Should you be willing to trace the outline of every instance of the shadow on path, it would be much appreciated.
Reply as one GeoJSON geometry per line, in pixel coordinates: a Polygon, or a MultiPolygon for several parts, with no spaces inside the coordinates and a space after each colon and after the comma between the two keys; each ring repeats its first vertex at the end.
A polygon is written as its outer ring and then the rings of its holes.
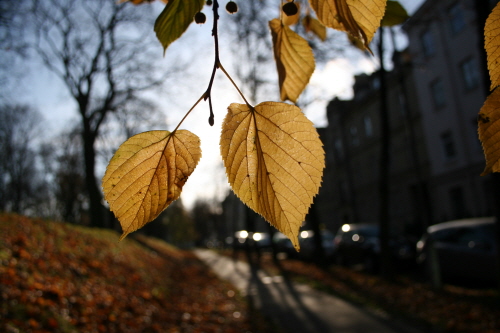
{"type": "Polygon", "coordinates": [[[398,332],[366,312],[338,298],[318,291],[304,285],[293,283],[283,269],[278,265],[281,270],[281,275],[271,275],[261,269],[255,261],[250,260],[250,263],[233,260],[209,250],[195,250],[195,254],[218,274],[221,278],[229,281],[239,290],[242,295],[246,296],[251,307],[260,310],[262,314],[271,319],[286,332],[317,333],[393,333],[398,332]]]}

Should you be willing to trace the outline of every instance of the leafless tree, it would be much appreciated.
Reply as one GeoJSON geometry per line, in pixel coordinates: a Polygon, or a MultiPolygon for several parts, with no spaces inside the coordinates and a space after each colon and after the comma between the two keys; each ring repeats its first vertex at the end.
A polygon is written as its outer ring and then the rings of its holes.
{"type": "Polygon", "coordinates": [[[76,103],[80,121],[80,130],[83,146],[83,158],[85,170],[85,184],[89,202],[90,221],[93,226],[108,227],[102,202],[102,194],[96,178],[96,163],[97,153],[96,146],[104,124],[109,121],[110,115],[120,113],[128,103],[142,99],[143,92],[161,86],[167,76],[167,71],[158,69],[158,63],[152,59],[161,58],[161,52],[152,30],[154,16],[149,6],[133,6],[129,4],[119,4],[114,0],[92,0],[78,1],[56,0],[34,0],[35,5],[32,14],[32,21],[35,28],[35,40],[33,47],[45,66],[59,77],[76,103]]]}
{"type": "Polygon", "coordinates": [[[0,1],[0,59],[3,59],[0,62],[0,99],[13,103],[11,97],[14,83],[23,73],[23,66],[19,66],[20,61],[27,56],[27,45],[25,37],[25,28],[28,23],[26,19],[27,14],[30,8],[30,0],[23,0],[15,1],[10,0],[6,1],[0,1]]]}
{"type": "Polygon", "coordinates": [[[55,170],[53,170],[54,180],[54,195],[58,212],[63,221],[71,223],[87,223],[84,219],[87,214],[83,214],[88,207],[88,199],[85,195],[85,177],[83,165],[83,158],[80,152],[82,144],[81,138],[75,130],[61,135],[63,139],[58,141],[59,149],[56,149],[57,153],[53,162],[55,162],[55,170]]]}
{"type": "Polygon", "coordinates": [[[0,210],[10,211],[27,214],[34,210],[42,194],[43,181],[41,179],[37,168],[36,153],[34,145],[35,141],[40,134],[41,116],[38,112],[29,106],[21,105],[1,105],[0,110],[0,158],[0,210]]]}
{"type": "Polygon", "coordinates": [[[263,94],[269,95],[269,90],[274,91],[274,96],[278,96],[277,81],[277,74],[268,75],[273,72],[264,69],[275,69],[272,47],[272,42],[269,27],[267,22],[275,16],[276,10],[275,1],[238,1],[238,12],[230,16],[229,20],[221,20],[229,27],[225,30],[233,32],[231,41],[232,49],[235,55],[233,63],[236,73],[236,78],[240,81],[239,85],[253,104],[262,98],[264,98],[263,94]]]}
{"type": "Polygon", "coordinates": [[[140,98],[131,100],[120,108],[117,112],[112,113],[108,122],[101,127],[100,141],[98,146],[99,154],[104,161],[109,161],[112,157],[117,147],[128,138],[134,135],[148,130],[165,129],[166,123],[166,115],[161,112],[155,102],[144,98],[140,98]]]}

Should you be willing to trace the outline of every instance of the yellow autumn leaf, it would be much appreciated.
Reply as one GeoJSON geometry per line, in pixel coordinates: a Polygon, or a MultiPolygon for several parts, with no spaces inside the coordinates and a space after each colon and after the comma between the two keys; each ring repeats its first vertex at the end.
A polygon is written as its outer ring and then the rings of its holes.
{"type": "Polygon", "coordinates": [[[479,132],[479,138],[482,144],[486,162],[486,166],[482,174],[482,175],[486,175],[492,172],[500,172],[500,89],[495,89],[486,100],[480,111],[478,118],[479,132]]]}
{"type": "Polygon", "coordinates": [[[341,23],[340,18],[335,1],[336,0],[309,0],[311,6],[315,12],[318,19],[324,26],[343,31],[347,31],[346,27],[341,23]]]}
{"type": "Polygon", "coordinates": [[[280,95],[282,101],[289,100],[295,103],[302,92],[307,85],[315,68],[315,62],[313,53],[307,41],[302,37],[293,31],[287,26],[283,25],[279,19],[274,19],[269,22],[272,34],[274,54],[278,72],[279,79],[280,95]]]}
{"type": "Polygon", "coordinates": [[[123,230],[122,239],[128,234],[142,227],[154,219],[175,200],[179,198],[183,185],[194,170],[201,156],[200,141],[196,135],[186,130],[179,130],[173,133],[166,131],[151,131],[138,134],[130,138],[121,145],[112,158],[106,170],[102,183],[105,198],[114,214],[119,220],[123,230]]]}
{"type": "Polygon", "coordinates": [[[494,8],[488,17],[485,26],[485,47],[487,55],[487,64],[490,76],[491,81],[491,85],[490,90],[492,90],[496,87],[500,85],[500,2],[494,8]]]}
{"type": "Polygon", "coordinates": [[[229,182],[235,194],[248,206],[262,216],[282,233],[289,237],[297,250],[299,249],[298,237],[299,229],[320,186],[325,165],[324,152],[321,141],[315,128],[298,107],[286,103],[264,102],[254,107],[243,104],[231,104],[223,123],[220,144],[221,153],[229,182]]]}
{"type": "Polygon", "coordinates": [[[348,34],[348,39],[352,46],[353,46],[358,49],[362,51],[364,51],[366,50],[365,46],[360,39],[356,38],[355,39],[352,35],[348,34]]]}
{"type": "Polygon", "coordinates": [[[319,20],[323,25],[339,30],[346,31],[356,39],[359,39],[365,47],[367,49],[377,29],[379,28],[381,20],[384,15],[387,0],[310,0],[311,7],[314,9],[319,20]]]}
{"type": "Polygon", "coordinates": [[[303,25],[306,31],[307,32],[311,32],[313,33],[319,38],[323,41],[325,41],[327,36],[327,31],[325,26],[318,20],[310,15],[306,15],[303,20],[303,25]]]}

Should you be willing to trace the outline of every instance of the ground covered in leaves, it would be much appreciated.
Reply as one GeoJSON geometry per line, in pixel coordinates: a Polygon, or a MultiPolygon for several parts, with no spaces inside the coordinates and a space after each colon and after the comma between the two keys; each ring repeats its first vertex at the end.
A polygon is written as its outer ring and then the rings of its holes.
{"type": "MultiPolygon", "coordinates": [[[[443,290],[433,290],[428,284],[415,281],[406,275],[396,276],[392,282],[387,281],[379,277],[349,268],[333,265],[321,268],[311,263],[290,259],[280,260],[277,266],[273,261],[270,253],[264,253],[260,259],[260,265],[270,275],[279,274],[298,282],[309,284],[317,289],[336,295],[366,309],[405,326],[419,329],[422,332],[445,333],[496,333],[500,332],[500,293],[495,289],[481,289],[445,284],[443,290]]],[[[238,258],[242,260],[248,260],[245,254],[240,252],[238,258]]],[[[225,251],[223,253],[233,256],[232,251],[225,251]]]]}
{"type": "Polygon", "coordinates": [[[240,298],[230,285],[220,281],[191,253],[170,247],[166,243],[148,238],[141,238],[139,242],[130,238],[118,243],[119,234],[109,230],[93,229],[0,213],[0,332],[212,332],[271,332],[272,330],[262,318],[248,308],[244,300],[240,298]]]}

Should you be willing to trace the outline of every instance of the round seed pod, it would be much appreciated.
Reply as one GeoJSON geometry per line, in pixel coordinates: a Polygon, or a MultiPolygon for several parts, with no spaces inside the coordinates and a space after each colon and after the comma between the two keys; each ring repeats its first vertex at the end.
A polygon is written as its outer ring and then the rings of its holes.
{"type": "Polygon", "coordinates": [[[226,9],[228,13],[232,14],[237,12],[238,11],[238,7],[236,3],[233,1],[229,1],[226,5],[226,9]]]}
{"type": "Polygon", "coordinates": [[[298,13],[298,8],[296,4],[292,1],[293,2],[289,2],[283,5],[282,8],[283,12],[288,16],[292,16],[298,13]]]}
{"type": "Polygon", "coordinates": [[[206,17],[204,13],[200,12],[196,13],[194,18],[196,23],[199,24],[204,24],[206,21],[206,17]]]}

